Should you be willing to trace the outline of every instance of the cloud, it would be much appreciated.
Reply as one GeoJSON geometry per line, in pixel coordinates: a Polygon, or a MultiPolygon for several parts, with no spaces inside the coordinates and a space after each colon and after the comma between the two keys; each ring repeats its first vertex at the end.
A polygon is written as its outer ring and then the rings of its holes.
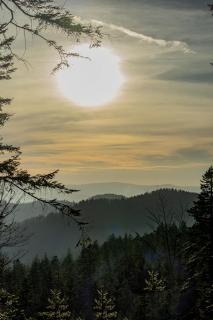
{"type": "MultiPolygon", "coordinates": [[[[182,1],[176,0],[156,0],[152,1],[148,0],[144,0],[143,2],[154,6],[159,5],[157,6],[172,8],[176,8],[182,10],[187,10],[185,9],[193,10],[191,9],[195,10],[200,9],[207,10],[207,5],[208,1],[204,0],[186,0],[182,1]]],[[[140,1],[142,0],[139,0],[140,1]]]]}
{"type": "Polygon", "coordinates": [[[176,154],[183,158],[184,159],[191,160],[202,161],[206,160],[207,161],[211,161],[212,159],[212,153],[208,150],[212,150],[212,144],[208,144],[207,146],[202,147],[198,147],[198,148],[194,146],[195,147],[182,148],[176,151],[176,154]]]}
{"type": "Polygon", "coordinates": [[[107,27],[115,31],[118,31],[129,36],[133,38],[138,39],[143,42],[145,42],[149,44],[153,44],[164,48],[170,48],[177,51],[181,51],[185,53],[194,53],[190,48],[187,43],[180,41],[173,40],[169,41],[162,39],[154,38],[141,33],[138,33],[122,26],[120,26],[113,24],[106,23],[102,21],[94,19],[90,21],[94,24],[107,27]]]}
{"type": "Polygon", "coordinates": [[[211,69],[208,71],[207,72],[203,71],[194,71],[188,70],[186,73],[186,70],[178,70],[174,69],[160,74],[157,76],[157,79],[161,80],[172,81],[176,81],[183,82],[181,81],[192,83],[204,83],[208,84],[213,83],[213,74],[211,69]]]}
{"type": "Polygon", "coordinates": [[[150,164],[168,165],[172,164],[185,163],[211,163],[212,161],[212,153],[208,150],[212,150],[212,144],[208,144],[201,147],[197,147],[195,146],[182,148],[178,149],[173,152],[169,154],[156,154],[140,156],[139,159],[147,162],[150,164]]]}

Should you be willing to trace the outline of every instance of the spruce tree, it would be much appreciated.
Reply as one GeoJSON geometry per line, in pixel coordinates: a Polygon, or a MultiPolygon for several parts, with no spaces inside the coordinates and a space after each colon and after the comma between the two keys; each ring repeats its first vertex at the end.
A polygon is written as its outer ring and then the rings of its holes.
{"type": "Polygon", "coordinates": [[[78,300],[78,296],[76,291],[75,284],[77,281],[77,270],[76,272],[74,261],[71,253],[68,250],[68,253],[61,263],[61,270],[62,284],[64,289],[64,293],[65,293],[68,299],[69,305],[71,306],[72,310],[77,307],[76,299],[77,300],[78,300]]]}
{"type": "Polygon", "coordinates": [[[148,271],[148,276],[149,276],[145,281],[146,287],[144,289],[145,291],[150,292],[161,292],[165,290],[165,282],[162,278],[161,280],[159,273],[155,271],[151,270],[148,271]]]}
{"type": "Polygon", "coordinates": [[[40,314],[41,318],[45,320],[69,320],[73,317],[71,317],[71,313],[68,306],[65,298],[64,298],[59,290],[51,290],[51,292],[48,302],[47,310],[41,313],[40,314]]]}
{"type": "Polygon", "coordinates": [[[97,290],[97,297],[95,300],[94,310],[95,312],[95,316],[97,320],[103,320],[116,319],[117,317],[117,313],[115,310],[115,305],[113,299],[110,297],[108,292],[102,287],[101,288],[97,290]]]}
{"type": "Polygon", "coordinates": [[[187,313],[189,318],[211,320],[213,319],[213,278],[212,274],[213,266],[213,195],[213,167],[211,166],[204,174],[201,181],[201,192],[198,196],[197,202],[195,200],[193,207],[188,211],[194,218],[195,222],[189,233],[189,239],[186,245],[185,251],[186,267],[186,273],[187,275],[184,287],[186,289],[190,292],[190,296],[193,297],[192,303],[187,313]]]}
{"type": "Polygon", "coordinates": [[[0,289],[0,320],[22,320],[26,319],[24,315],[24,314],[23,310],[20,310],[19,300],[18,299],[15,295],[9,294],[6,290],[2,289],[0,289]]]}
{"type": "Polygon", "coordinates": [[[164,279],[160,276],[159,272],[152,270],[148,270],[148,276],[145,280],[144,294],[142,298],[142,307],[144,308],[143,313],[144,317],[151,320],[160,319],[165,319],[163,320],[169,319],[170,314],[168,308],[166,285],[166,283],[164,279]]]}

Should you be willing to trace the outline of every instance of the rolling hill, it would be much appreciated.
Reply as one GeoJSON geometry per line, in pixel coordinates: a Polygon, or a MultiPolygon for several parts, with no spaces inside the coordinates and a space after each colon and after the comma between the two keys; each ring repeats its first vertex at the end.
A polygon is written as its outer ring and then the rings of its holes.
{"type": "MultiPolygon", "coordinates": [[[[190,208],[193,202],[196,198],[196,194],[188,192],[169,189],[160,190],[129,198],[94,198],[82,201],[74,206],[80,208],[82,213],[82,219],[89,223],[87,230],[92,240],[97,240],[101,243],[107,239],[112,233],[118,236],[126,233],[131,234],[139,233],[143,234],[152,230],[156,226],[150,218],[150,213],[154,213],[159,217],[162,212],[162,201],[167,215],[173,215],[175,221],[178,221],[180,216],[184,213],[184,219],[188,224],[192,224],[192,220],[187,213],[187,209],[190,208]]],[[[19,224],[20,228],[24,229],[25,234],[32,235],[23,248],[27,253],[23,258],[26,261],[30,261],[35,255],[42,256],[46,253],[49,256],[57,255],[64,256],[69,248],[75,254],[77,254],[76,243],[78,242],[80,235],[76,226],[71,219],[62,216],[58,213],[52,212],[49,207],[44,216],[40,208],[37,213],[38,217],[31,218],[24,221],[19,224]]],[[[38,204],[34,204],[35,208],[39,208],[38,204]]],[[[30,204],[27,204],[29,210],[31,209],[30,204]]]]}

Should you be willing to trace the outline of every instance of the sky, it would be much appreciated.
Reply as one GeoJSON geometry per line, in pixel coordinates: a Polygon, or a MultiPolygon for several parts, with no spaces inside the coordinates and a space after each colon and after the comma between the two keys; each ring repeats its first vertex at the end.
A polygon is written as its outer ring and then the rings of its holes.
{"type": "MultiPolygon", "coordinates": [[[[102,24],[105,35],[102,46],[110,48],[120,59],[120,67],[125,77],[125,81],[116,99],[99,108],[82,108],[64,97],[57,85],[56,77],[50,74],[57,60],[55,52],[39,40],[28,38],[26,51],[22,34],[18,35],[15,50],[24,55],[28,62],[28,67],[17,61],[17,69],[12,81],[1,84],[5,96],[15,97],[9,111],[14,115],[2,131],[7,142],[22,147],[22,166],[35,173],[60,169],[58,179],[67,184],[78,184],[96,182],[125,182],[141,184],[155,184],[198,185],[202,174],[212,163],[213,155],[213,109],[212,102],[213,68],[210,64],[213,59],[213,42],[212,35],[213,19],[205,1],[197,0],[190,1],[160,0],[74,0],[64,2],[72,13],[83,21],[102,24]]],[[[59,33],[50,33],[51,37],[55,38],[67,48],[71,48],[76,44],[70,39],[66,39],[59,33]]]]}

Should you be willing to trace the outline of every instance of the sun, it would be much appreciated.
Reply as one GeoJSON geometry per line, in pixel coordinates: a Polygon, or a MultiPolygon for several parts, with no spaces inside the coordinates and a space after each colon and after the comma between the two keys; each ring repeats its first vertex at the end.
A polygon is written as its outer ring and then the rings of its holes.
{"type": "Polygon", "coordinates": [[[94,107],[103,106],[109,103],[117,97],[125,80],[121,70],[121,59],[114,53],[112,49],[105,47],[98,47],[90,48],[88,44],[82,44],[75,47],[74,51],[86,58],[72,57],[70,60],[70,67],[59,71],[56,76],[57,83],[60,91],[63,95],[65,97],[71,101],[76,105],[84,107],[94,107]]]}

